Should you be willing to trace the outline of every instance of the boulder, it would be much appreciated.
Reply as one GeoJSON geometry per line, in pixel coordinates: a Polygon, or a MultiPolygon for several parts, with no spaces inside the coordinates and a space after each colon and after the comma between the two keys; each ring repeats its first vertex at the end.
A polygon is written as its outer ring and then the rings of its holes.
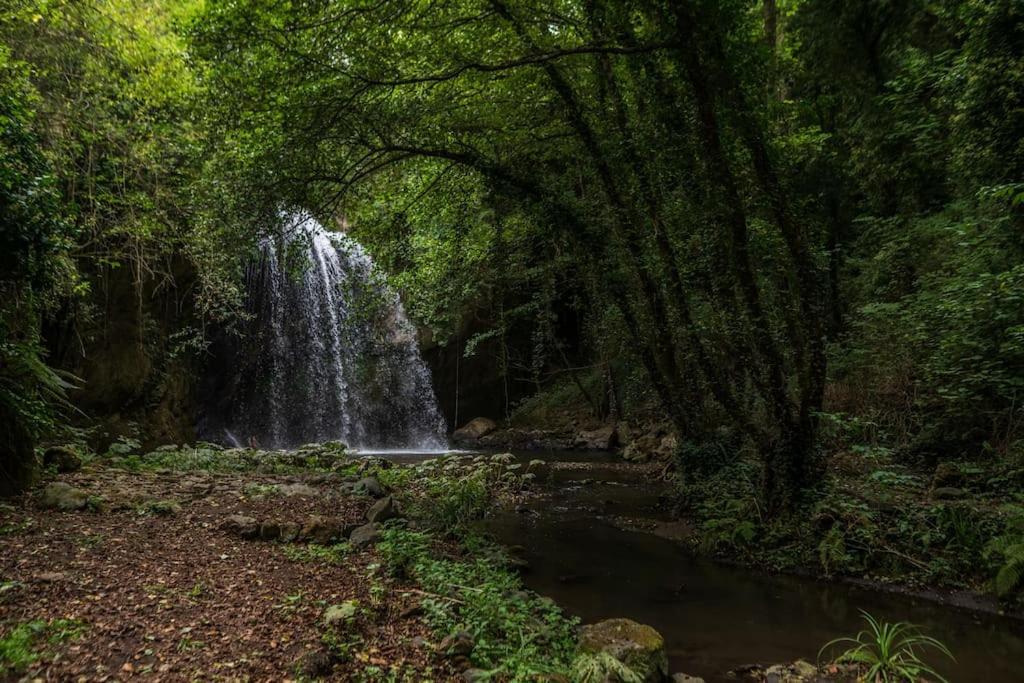
{"type": "Polygon", "coordinates": [[[369,509],[366,514],[366,518],[370,522],[382,523],[390,519],[400,517],[395,502],[392,496],[388,495],[375,502],[369,509]]]}
{"type": "Polygon", "coordinates": [[[353,488],[354,492],[359,494],[371,496],[375,498],[382,498],[385,494],[384,489],[377,478],[372,477],[365,477],[356,482],[353,488]]]}
{"type": "Polygon", "coordinates": [[[293,483],[289,484],[282,484],[277,486],[278,492],[285,496],[314,497],[318,495],[318,491],[314,488],[304,483],[293,483]]]}
{"type": "Polygon", "coordinates": [[[605,652],[614,657],[632,670],[646,683],[660,683],[668,678],[668,662],[663,636],[651,627],[625,618],[615,618],[582,627],[579,646],[582,652],[593,654],[605,652]]]}
{"type": "Polygon", "coordinates": [[[609,450],[615,447],[617,442],[617,433],[615,425],[605,425],[592,430],[582,430],[577,434],[573,444],[576,448],[588,450],[609,450]]]}
{"type": "Polygon", "coordinates": [[[269,541],[278,540],[281,536],[281,525],[275,522],[264,522],[259,525],[259,539],[269,541]]]}
{"type": "Polygon", "coordinates": [[[283,542],[288,543],[297,540],[301,531],[301,528],[299,524],[291,522],[285,522],[280,525],[280,534],[279,539],[283,542]]]}
{"type": "Polygon", "coordinates": [[[322,619],[325,626],[332,628],[342,626],[357,615],[359,603],[355,600],[347,600],[347,601],[329,606],[325,611],[322,619]]]}
{"type": "Polygon", "coordinates": [[[473,650],[475,646],[475,642],[472,635],[465,631],[459,631],[449,635],[442,640],[438,647],[439,654],[451,658],[468,656],[473,650]]]}
{"type": "Polygon", "coordinates": [[[338,519],[313,515],[308,518],[301,528],[298,535],[300,539],[323,545],[331,544],[343,537],[344,524],[338,519]]]}
{"type": "Polygon", "coordinates": [[[648,461],[655,450],[655,444],[651,441],[649,437],[642,437],[642,438],[634,440],[627,444],[623,450],[622,457],[627,461],[640,463],[648,461]]]}
{"type": "Polygon", "coordinates": [[[497,425],[493,420],[483,417],[479,417],[472,420],[461,428],[455,430],[452,436],[455,441],[460,442],[475,441],[483,437],[497,429],[497,425]]]}
{"type": "Polygon", "coordinates": [[[349,543],[356,547],[362,547],[370,545],[376,542],[380,537],[381,529],[380,525],[374,522],[371,522],[354,529],[349,537],[349,543]]]}
{"type": "Polygon", "coordinates": [[[46,449],[44,453],[43,460],[44,466],[49,467],[54,467],[58,473],[67,473],[76,471],[81,468],[82,464],[81,458],[76,451],[68,447],[62,446],[54,446],[46,449]]]}
{"type": "Polygon", "coordinates": [[[43,490],[40,500],[41,508],[54,509],[65,511],[83,510],[89,502],[89,493],[63,482],[55,482],[50,484],[43,490]]]}
{"type": "Polygon", "coordinates": [[[259,532],[259,526],[257,522],[254,518],[237,514],[229,516],[221,526],[222,529],[242,537],[243,538],[256,538],[259,532]]]}
{"type": "Polygon", "coordinates": [[[966,494],[965,490],[957,487],[940,487],[932,490],[931,497],[935,500],[953,500],[963,498],[966,494]]]}

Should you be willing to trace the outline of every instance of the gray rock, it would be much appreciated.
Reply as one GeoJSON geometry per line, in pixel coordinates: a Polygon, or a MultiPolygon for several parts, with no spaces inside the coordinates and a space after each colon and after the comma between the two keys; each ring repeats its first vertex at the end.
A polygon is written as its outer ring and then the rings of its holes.
{"type": "Polygon", "coordinates": [[[322,619],[325,626],[335,628],[346,623],[357,615],[359,604],[357,600],[349,600],[342,603],[331,605],[325,611],[322,619]]]}
{"type": "Polygon", "coordinates": [[[89,494],[64,482],[55,482],[48,485],[44,490],[40,499],[40,504],[43,508],[67,511],[81,510],[87,506],[89,499],[89,494]]]}
{"type": "Polygon", "coordinates": [[[343,536],[342,532],[344,527],[343,523],[339,520],[334,518],[328,518],[317,515],[308,518],[302,527],[299,533],[299,538],[319,544],[324,545],[337,541],[343,536]]]}
{"type": "Polygon", "coordinates": [[[617,440],[617,433],[615,425],[606,425],[590,430],[581,430],[576,436],[573,443],[574,447],[587,450],[609,450],[615,447],[617,440]]]}
{"type": "Polygon", "coordinates": [[[371,522],[356,528],[351,533],[349,540],[350,544],[356,547],[362,547],[370,545],[376,542],[380,537],[381,528],[379,524],[371,522]]]}
{"type": "Polygon", "coordinates": [[[288,496],[313,497],[317,496],[319,492],[315,488],[303,483],[286,484],[278,485],[278,492],[283,495],[288,496]]]}
{"type": "Polygon", "coordinates": [[[931,489],[952,488],[958,488],[965,485],[966,479],[962,470],[958,467],[956,463],[948,462],[942,462],[937,464],[932,478],[931,489]]]}
{"type": "Polygon", "coordinates": [[[585,653],[595,654],[606,652],[633,670],[647,683],[659,683],[668,677],[668,662],[663,636],[651,627],[628,619],[618,618],[603,621],[590,625],[583,626],[580,632],[579,649],[585,653]]]}
{"type": "Polygon", "coordinates": [[[462,427],[454,431],[453,438],[456,442],[475,441],[483,437],[492,432],[497,428],[497,424],[491,419],[483,417],[479,417],[472,420],[462,427]]]}
{"type": "Polygon", "coordinates": [[[222,525],[222,529],[240,536],[243,538],[255,538],[259,532],[259,527],[257,522],[254,518],[242,515],[235,514],[228,517],[222,525]]]}
{"type": "Polygon", "coordinates": [[[395,502],[392,496],[388,495],[375,502],[369,509],[366,514],[367,520],[371,522],[382,523],[390,519],[400,517],[395,502]]]}
{"type": "Polygon", "coordinates": [[[818,668],[812,664],[804,660],[796,660],[793,664],[791,668],[796,675],[806,680],[810,680],[818,674],[818,668]]]}
{"type": "Polygon", "coordinates": [[[451,634],[443,639],[438,647],[438,652],[443,655],[451,658],[468,656],[473,651],[475,644],[472,635],[464,631],[460,631],[451,634]]]}
{"type": "Polygon", "coordinates": [[[290,522],[280,524],[280,541],[287,543],[292,542],[298,539],[301,531],[300,525],[290,522]]]}
{"type": "Polygon", "coordinates": [[[81,458],[76,451],[71,448],[63,446],[55,446],[46,449],[44,453],[43,460],[44,466],[49,467],[53,466],[58,473],[67,473],[76,471],[81,468],[82,464],[81,458]]]}
{"type": "Polygon", "coordinates": [[[281,525],[275,522],[264,522],[259,525],[259,539],[269,541],[278,540],[281,536],[281,525]]]}
{"type": "Polygon", "coordinates": [[[353,489],[357,493],[371,496],[375,498],[382,498],[385,494],[384,489],[376,477],[365,477],[357,481],[353,489]]]}
{"type": "Polygon", "coordinates": [[[933,490],[931,494],[933,499],[938,500],[952,500],[962,498],[967,494],[963,489],[954,487],[941,487],[933,490]]]}
{"type": "Polygon", "coordinates": [[[334,655],[327,649],[321,649],[308,652],[298,659],[295,665],[296,672],[302,675],[313,678],[318,678],[326,676],[330,674],[333,668],[335,661],[334,655]]]}

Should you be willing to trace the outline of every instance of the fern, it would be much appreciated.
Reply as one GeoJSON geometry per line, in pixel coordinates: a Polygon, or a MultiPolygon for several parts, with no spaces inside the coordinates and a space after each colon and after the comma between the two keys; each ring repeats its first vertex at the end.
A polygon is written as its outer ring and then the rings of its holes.
{"type": "Polygon", "coordinates": [[[1000,564],[993,582],[996,594],[1000,597],[1005,597],[1019,587],[1024,577],[1024,508],[1017,505],[1008,505],[1003,508],[1003,512],[1008,515],[1004,533],[990,542],[986,547],[984,555],[988,558],[996,557],[1000,558],[1000,564]]]}
{"type": "Polygon", "coordinates": [[[606,652],[600,652],[596,654],[582,653],[574,660],[571,671],[571,680],[575,683],[603,683],[610,680],[622,683],[643,683],[642,677],[625,664],[606,652]]]}
{"type": "Polygon", "coordinates": [[[1008,545],[1000,551],[1003,557],[1003,563],[996,574],[994,585],[998,596],[1004,597],[1016,588],[1024,577],[1024,539],[1017,538],[1016,542],[1008,545]]]}

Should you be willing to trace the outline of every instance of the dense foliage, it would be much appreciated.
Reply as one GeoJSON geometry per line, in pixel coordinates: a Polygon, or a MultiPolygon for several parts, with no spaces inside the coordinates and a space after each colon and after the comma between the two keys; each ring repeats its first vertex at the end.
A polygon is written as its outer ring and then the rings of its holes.
{"type": "MultiPolygon", "coordinates": [[[[1006,541],[986,551],[1010,583],[1020,573],[1019,537],[995,510],[1013,496],[1021,467],[1024,375],[1024,9],[1018,0],[848,3],[835,0],[637,2],[500,0],[304,0],[19,2],[0,10],[0,408],[7,478],[24,462],[26,445],[47,436],[66,379],[46,363],[80,373],[94,414],[146,412],[181,393],[198,366],[175,370],[180,355],[205,349],[207,322],[238,320],[243,264],[284,207],[305,206],[328,224],[352,230],[389,273],[417,323],[458,355],[491,354],[510,410],[517,397],[546,393],[601,416],[651,410],[669,421],[680,438],[677,469],[714,546],[736,546],[771,534],[769,519],[806,502],[843,524],[823,527],[810,545],[826,569],[867,562],[854,538],[889,513],[829,509],[854,475],[839,468],[854,454],[858,475],[887,477],[942,462],[986,469],[990,534],[1006,541]]],[[[914,535],[935,527],[937,511],[905,507],[914,535]]],[[[927,493],[927,481],[892,480],[927,493]]]]}

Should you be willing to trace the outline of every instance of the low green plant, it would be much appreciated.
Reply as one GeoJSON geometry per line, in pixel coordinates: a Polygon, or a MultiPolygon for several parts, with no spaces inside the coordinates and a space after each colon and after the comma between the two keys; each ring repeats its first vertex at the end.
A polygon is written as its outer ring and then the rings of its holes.
{"type": "Polygon", "coordinates": [[[78,620],[57,619],[51,621],[35,620],[15,625],[4,637],[0,638],[0,673],[20,673],[46,655],[45,646],[54,646],[80,636],[85,630],[84,624],[78,620]]]}
{"type": "Polygon", "coordinates": [[[278,610],[290,612],[300,609],[305,599],[305,593],[301,590],[293,594],[286,595],[282,601],[275,606],[278,610]]]}
{"type": "Polygon", "coordinates": [[[998,560],[998,569],[993,580],[994,591],[1001,597],[1005,597],[1015,590],[1024,578],[1024,506],[1014,504],[1004,505],[1001,511],[1006,519],[1003,533],[990,541],[985,547],[985,557],[998,560]]]}
{"type": "Polygon", "coordinates": [[[263,484],[254,482],[246,485],[243,490],[243,494],[248,498],[255,499],[261,499],[273,496],[278,494],[279,490],[278,486],[271,484],[263,484]]]}
{"type": "Polygon", "coordinates": [[[944,683],[948,681],[921,658],[925,651],[932,650],[953,659],[953,655],[945,645],[936,639],[922,634],[917,627],[904,622],[890,623],[881,621],[864,611],[860,611],[868,626],[855,636],[837,638],[825,644],[818,653],[819,662],[825,651],[844,645],[852,646],[832,658],[832,663],[845,663],[858,665],[865,671],[860,679],[878,683],[917,682],[923,675],[944,683]]]}
{"type": "Polygon", "coordinates": [[[846,546],[845,536],[841,529],[838,525],[834,525],[828,531],[818,546],[819,561],[826,576],[830,576],[835,569],[844,565],[849,559],[846,546]]]}
{"type": "Polygon", "coordinates": [[[346,542],[329,545],[319,545],[315,544],[303,545],[286,545],[282,547],[282,551],[289,560],[296,562],[321,562],[329,564],[340,565],[344,563],[345,559],[351,552],[350,546],[346,542]]]}
{"type": "Polygon", "coordinates": [[[741,498],[724,498],[702,525],[702,543],[707,551],[712,551],[722,545],[726,545],[735,548],[740,548],[751,543],[757,535],[757,527],[750,500],[741,498]]]}
{"type": "Polygon", "coordinates": [[[427,596],[422,603],[428,623],[436,634],[443,637],[460,630],[472,634],[475,644],[471,657],[475,666],[491,672],[498,680],[527,681],[543,674],[564,674],[569,668],[576,651],[575,620],[566,617],[552,601],[523,590],[520,580],[510,569],[493,559],[501,553],[471,553],[472,559],[454,559],[436,552],[434,542],[428,533],[390,526],[384,532],[378,546],[383,568],[394,576],[404,576],[416,582],[427,596]]]}
{"type": "Polygon", "coordinates": [[[573,662],[570,673],[570,677],[573,683],[604,683],[611,680],[618,681],[622,683],[643,683],[643,678],[629,667],[607,652],[594,653],[580,653],[573,662]]]}
{"type": "Polygon", "coordinates": [[[205,642],[200,640],[194,639],[187,635],[181,637],[176,646],[177,651],[183,653],[205,648],[205,642]]]}

